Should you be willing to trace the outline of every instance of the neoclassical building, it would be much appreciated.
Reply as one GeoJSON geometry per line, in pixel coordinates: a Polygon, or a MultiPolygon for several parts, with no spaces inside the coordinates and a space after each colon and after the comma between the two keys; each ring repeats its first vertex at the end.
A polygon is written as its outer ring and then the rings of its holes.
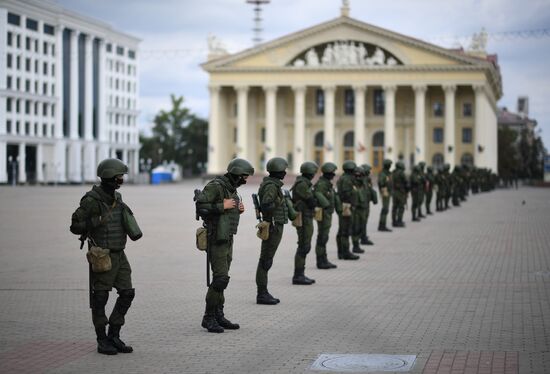
{"type": "Polygon", "coordinates": [[[404,161],[407,166],[420,161],[435,165],[468,163],[497,170],[497,102],[502,94],[501,74],[495,57],[484,52],[484,34],[477,35],[470,51],[446,49],[350,18],[349,9],[345,4],[340,17],[234,54],[228,54],[211,39],[209,60],[201,66],[209,73],[210,108],[208,173],[223,173],[228,161],[235,156],[249,159],[259,171],[270,157],[280,156],[288,159],[295,174],[303,161],[312,160],[318,162],[331,161],[340,164],[348,158],[360,163],[370,163],[377,172],[384,158],[404,161]]]}

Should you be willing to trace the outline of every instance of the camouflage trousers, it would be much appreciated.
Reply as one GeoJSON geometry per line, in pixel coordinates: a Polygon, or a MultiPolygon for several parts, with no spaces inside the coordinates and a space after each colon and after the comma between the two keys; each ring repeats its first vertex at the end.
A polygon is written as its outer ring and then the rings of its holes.
{"type": "Polygon", "coordinates": [[[359,246],[359,241],[364,234],[366,237],[366,227],[369,210],[365,208],[355,208],[353,212],[352,219],[352,242],[354,247],[359,246]]]}
{"type": "Polygon", "coordinates": [[[267,291],[268,279],[268,272],[272,266],[274,257],[282,238],[284,225],[282,224],[277,224],[273,225],[270,225],[270,229],[269,238],[266,240],[262,240],[261,245],[261,251],[256,273],[256,283],[258,292],[262,292],[267,291]]]}
{"type": "Polygon", "coordinates": [[[313,233],[313,217],[309,216],[305,216],[302,212],[302,226],[296,228],[298,236],[297,249],[295,256],[295,270],[301,270],[305,268],[307,254],[311,251],[311,244],[313,233]]]}

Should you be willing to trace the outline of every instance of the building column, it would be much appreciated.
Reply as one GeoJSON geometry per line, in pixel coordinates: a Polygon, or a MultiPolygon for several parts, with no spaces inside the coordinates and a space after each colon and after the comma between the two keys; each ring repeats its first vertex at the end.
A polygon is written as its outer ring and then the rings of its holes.
{"type": "Polygon", "coordinates": [[[473,87],[475,94],[475,106],[474,111],[475,119],[473,135],[474,153],[474,165],[480,167],[486,167],[487,140],[484,135],[485,131],[484,124],[484,104],[485,98],[484,85],[474,85],[473,87]]]}
{"type": "Polygon", "coordinates": [[[335,150],[335,95],[336,87],[332,85],[333,86],[323,86],[324,94],[324,99],[325,103],[324,108],[325,115],[324,116],[324,162],[331,162],[338,163],[335,150]]]}
{"type": "Polygon", "coordinates": [[[450,164],[452,170],[455,165],[455,153],[456,149],[455,138],[455,99],[456,85],[445,85],[443,87],[445,94],[445,121],[444,132],[445,154],[445,162],[450,164]]]}
{"type": "Polygon", "coordinates": [[[100,161],[109,158],[109,147],[108,128],[106,110],[106,101],[107,97],[106,92],[106,41],[100,38],[98,48],[98,103],[97,111],[98,121],[98,134],[99,146],[97,156],[98,161],[100,161]]]}
{"type": "Polygon", "coordinates": [[[365,164],[367,161],[367,147],[365,129],[365,100],[366,86],[354,86],[354,97],[355,101],[354,106],[355,111],[354,124],[354,131],[355,147],[354,154],[355,162],[359,165],[365,164]]]}
{"type": "Polygon", "coordinates": [[[222,142],[223,138],[221,132],[220,115],[219,111],[220,93],[221,87],[219,86],[209,85],[210,101],[210,105],[208,137],[208,166],[207,170],[208,174],[219,174],[224,171],[221,160],[222,150],[222,142]]]}
{"type": "Polygon", "coordinates": [[[63,38],[64,26],[59,24],[56,28],[55,70],[55,114],[54,136],[55,143],[53,169],[55,172],[53,176],[53,181],[55,182],[66,183],[67,179],[66,171],[66,143],[64,139],[63,126],[63,113],[64,109],[63,100],[64,91],[63,76],[63,38]]]}
{"type": "Polygon", "coordinates": [[[276,112],[277,86],[264,86],[265,96],[266,101],[265,103],[266,113],[265,117],[266,133],[266,142],[265,146],[266,151],[265,156],[265,160],[267,161],[272,158],[277,156],[277,152],[279,140],[277,137],[276,129],[276,112]]]}
{"type": "Polygon", "coordinates": [[[82,165],[82,146],[79,138],[78,113],[79,98],[78,55],[78,41],[80,32],[73,30],[70,36],[70,109],[69,113],[70,127],[69,160],[69,182],[76,183],[82,183],[82,173],[81,169],[82,165]]]}
{"type": "Polygon", "coordinates": [[[137,148],[133,150],[132,155],[132,169],[131,171],[134,178],[134,181],[137,181],[137,177],[139,174],[139,148],[137,148]]]}
{"type": "Polygon", "coordinates": [[[7,168],[7,143],[4,141],[0,141],[0,184],[2,184],[7,183],[8,179],[7,168]]]}
{"type": "Polygon", "coordinates": [[[305,161],[305,154],[306,150],[305,139],[305,102],[306,86],[293,86],[294,96],[295,100],[294,107],[294,138],[293,161],[293,174],[299,174],[301,164],[305,161]]]}
{"type": "Polygon", "coordinates": [[[426,119],[425,100],[425,96],[427,89],[427,85],[414,85],[413,87],[415,94],[415,131],[414,135],[415,159],[415,163],[426,161],[426,119]]]}
{"type": "Polygon", "coordinates": [[[18,162],[18,183],[24,184],[27,180],[26,171],[26,144],[24,143],[19,143],[18,162]]]}
{"type": "Polygon", "coordinates": [[[86,182],[94,182],[96,179],[96,149],[93,137],[93,71],[92,67],[93,61],[93,37],[90,35],[86,35],[85,44],[85,88],[84,123],[85,148],[84,153],[84,178],[86,182]]]}
{"type": "Polygon", "coordinates": [[[395,163],[397,160],[397,151],[395,145],[395,103],[396,85],[383,85],[385,101],[384,131],[385,151],[385,158],[391,160],[395,163]]]}
{"type": "Polygon", "coordinates": [[[43,152],[43,147],[42,143],[38,143],[36,147],[36,175],[37,183],[43,183],[44,181],[43,152]]]}
{"type": "Polygon", "coordinates": [[[237,157],[245,159],[252,163],[255,160],[249,160],[250,154],[250,145],[248,141],[248,94],[249,86],[236,86],[237,94],[237,157]]]}

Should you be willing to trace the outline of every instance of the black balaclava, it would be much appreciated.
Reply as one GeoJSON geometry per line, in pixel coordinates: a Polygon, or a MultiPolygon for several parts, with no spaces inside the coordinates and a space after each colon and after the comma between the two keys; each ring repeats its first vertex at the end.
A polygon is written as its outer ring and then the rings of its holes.
{"type": "Polygon", "coordinates": [[[279,171],[277,172],[270,172],[269,175],[272,178],[283,180],[286,175],[286,171],[279,171]]]}
{"type": "Polygon", "coordinates": [[[354,170],[350,169],[346,169],[344,170],[345,174],[354,174],[354,170]]]}
{"type": "Polygon", "coordinates": [[[245,181],[244,176],[228,173],[226,174],[232,185],[236,188],[242,185],[246,184],[246,179],[245,181]]]}
{"type": "Polygon", "coordinates": [[[311,174],[303,173],[302,176],[307,179],[311,181],[313,179],[314,175],[315,174],[311,174]]]}
{"type": "Polygon", "coordinates": [[[121,186],[124,182],[123,176],[121,174],[120,176],[116,176],[112,178],[101,178],[101,187],[104,191],[110,195],[114,195],[115,190],[120,188],[121,186]]]}
{"type": "Polygon", "coordinates": [[[328,180],[332,180],[335,176],[335,173],[333,172],[331,173],[323,173],[323,177],[328,180]]]}

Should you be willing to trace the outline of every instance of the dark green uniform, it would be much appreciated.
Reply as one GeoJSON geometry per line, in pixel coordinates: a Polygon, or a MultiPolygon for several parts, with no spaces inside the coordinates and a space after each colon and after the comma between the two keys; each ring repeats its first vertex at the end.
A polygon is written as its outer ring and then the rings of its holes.
{"type": "Polygon", "coordinates": [[[337,239],[338,257],[339,259],[350,260],[355,260],[360,257],[350,252],[350,236],[352,235],[353,213],[354,208],[357,204],[357,197],[355,187],[355,178],[353,173],[357,165],[352,161],[347,161],[343,163],[344,174],[337,180],[337,189],[338,199],[342,204],[349,208],[344,209],[340,212],[338,212],[339,218],[339,226],[336,241],[337,239]]]}
{"type": "Polygon", "coordinates": [[[456,165],[454,169],[452,175],[451,173],[452,193],[452,202],[454,206],[460,206],[460,201],[462,185],[462,180],[461,175],[460,166],[456,165]]]}
{"type": "Polygon", "coordinates": [[[332,180],[337,166],[332,163],[325,163],[321,169],[323,173],[314,186],[314,195],[316,198],[318,205],[323,209],[322,220],[318,221],[318,229],[316,245],[317,267],[320,269],[325,269],[336,268],[336,266],[328,261],[326,248],[329,238],[329,234],[332,223],[332,216],[335,210],[336,205],[336,201],[335,197],[336,193],[333,187],[332,180]]]}
{"type": "Polygon", "coordinates": [[[387,228],[386,222],[390,207],[390,201],[392,193],[392,182],[390,169],[392,164],[392,160],[384,160],[383,169],[378,176],[378,186],[382,202],[382,207],[378,229],[380,231],[386,231],[391,232],[391,230],[387,228]]]}
{"type": "Polygon", "coordinates": [[[368,220],[370,213],[370,204],[371,202],[376,205],[378,201],[377,193],[373,187],[372,181],[370,175],[371,168],[370,165],[364,164],[362,167],[365,174],[364,179],[364,183],[366,187],[367,191],[367,195],[368,197],[365,205],[366,209],[366,215],[364,224],[361,233],[361,244],[370,245],[374,244],[369,238],[367,232],[368,220]]]}
{"type": "Polygon", "coordinates": [[[420,221],[418,211],[418,205],[421,204],[420,191],[422,188],[422,179],[420,173],[420,167],[417,165],[413,167],[413,170],[409,178],[410,182],[409,181],[410,186],[412,203],[412,210],[411,208],[412,216],[412,221],[420,221]]]}
{"type": "Polygon", "coordinates": [[[425,176],[425,202],[426,210],[427,214],[432,215],[431,208],[431,203],[433,195],[433,188],[435,181],[435,177],[433,173],[433,169],[432,167],[428,167],[425,176]]]}
{"type": "Polygon", "coordinates": [[[392,226],[397,227],[406,227],[403,221],[403,217],[407,198],[407,181],[404,170],[404,164],[400,161],[396,163],[396,167],[392,174],[392,182],[393,186],[392,197],[393,201],[392,204],[392,226]]]}
{"type": "Polygon", "coordinates": [[[425,169],[425,162],[420,162],[418,163],[419,169],[420,187],[418,191],[418,195],[417,216],[419,218],[423,218],[427,217],[422,213],[422,207],[424,203],[425,199],[425,185],[426,181],[424,167],[425,169]]]}
{"type": "MultiPolygon", "coordinates": [[[[125,323],[125,317],[135,296],[131,278],[131,268],[124,251],[130,230],[127,217],[133,216],[132,210],[122,201],[121,194],[115,191],[123,182],[122,175],[127,173],[127,167],[120,160],[112,159],[106,159],[99,164],[97,175],[102,179],[101,186],[95,186],[80,200],[80,205],[72,216],[70,230],[73,234],[81,235],[82,240],[87,237],[89,241],[89,247],[95,246],[110,250],[111,269],[105,272],[92,272],[90,266],[91,296],[90,305],[92,312],[92,319],[96,332],[98,344],[98,352],[105,354],[128,353],[132,352],[132,347],[126,346],[119,336],[120,330],[125,323]],[[110,317],[106,317],[105,308],[109,295],[113,287],[118,291],[118,297],[110,317]],[[105,330],[108,323],[109,327],[108,337],[105,330]]],[[[138,237],[133,237],[134,241],[141,237],[141,231],[138,237]]]]}
{"type": "Polygon", "coordinates": [[[362,233],[366,224],[367,216],[367,206],[369,199],[369,192],[364,182],[364,171],[362,167],[357,167],[355,170],[354,191],[355,197],[355,206],[353,206],[352,215],[352,242],[353,246],[352,251],[354,253],[364,253],[365,251],[359,245],[362,233]]]}

